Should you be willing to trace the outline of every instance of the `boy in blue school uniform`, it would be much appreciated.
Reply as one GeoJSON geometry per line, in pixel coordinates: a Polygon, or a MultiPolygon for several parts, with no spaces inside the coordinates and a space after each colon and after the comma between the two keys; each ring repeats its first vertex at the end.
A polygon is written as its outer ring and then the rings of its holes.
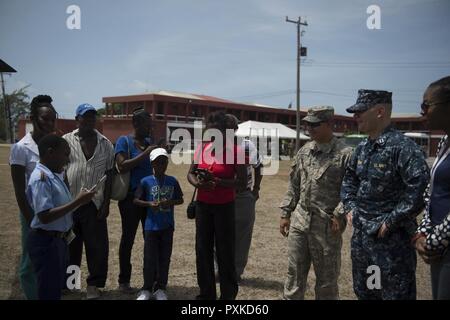
{"type": "Polygon", "coordinates": [[[72,211],[91,200],[96,192],[82,191],[73,201],[69,190],[63,179],[64,166],[69,162],[70,149],[66,140],[58,136],[51,134],[41,139],[38,145],[40,160],[31,175],[26,192],[27,199],[34,213],[27,242],[30,257],[37,279],[38,300],[60,300],[66,271],[66,253],[72,225],[72,211]]]}
{"type": "Polygon", "coordinates": [[[144,264],[144,285],[138,296],[137,300],[149,300],[152,296],[158,300],[167,300],[166,288],[168,280],[169,267],[172,250],[174,226],[174,206],[179,205],[183,203],[183,194],[179,184],[175,177],[165,175],[168,164],[168,154],[166,150],[162,148],[157,148],[152,151],[150,155],[151,164],[155,173],[142,179],[136,191],[135,195],[134,204],[143,207],[147,208],[147,215],[145,223],[144,264]]]}

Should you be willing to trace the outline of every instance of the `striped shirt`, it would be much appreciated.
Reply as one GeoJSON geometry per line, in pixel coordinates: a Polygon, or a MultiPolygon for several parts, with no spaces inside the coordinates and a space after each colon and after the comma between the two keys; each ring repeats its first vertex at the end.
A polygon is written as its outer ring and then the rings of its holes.
{"type": "MultiPolygon", "coordinates": [[[[87,161],[83,152],[78,134],[78,129],[64,135],[63,137],[69,144],[71,150],[70,157],[70,162],[67,169],[67,176],[70,187],[70,192],[75,199],[82,187],[89,189],[93,187],[105,174],[105,173],[113,168],[114,160],[114,149],[112,143],[104,136],[96,130],[97,136],[97,144],[93,156],[87,161]]],[[[104,194],[105,180],[97,187],[97,192],[92,201],[93,201],[97,208],[99,209],[104,199],[104,194]]]]}

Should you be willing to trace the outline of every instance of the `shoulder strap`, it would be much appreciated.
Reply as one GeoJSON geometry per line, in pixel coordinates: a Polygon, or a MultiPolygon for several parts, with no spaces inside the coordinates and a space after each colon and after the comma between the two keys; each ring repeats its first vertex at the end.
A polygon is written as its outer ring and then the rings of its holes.
{"type": "Polygon", "coordinates": [[[191,201],[192,203],[194,200],[197,192],[197,188],[195,188],[194,191],[191,201]]]}
{"type": "MultiPolygon", "coordinates": [[[[206,147],[206,143],[203,143],[203,140],[201,143],[201,147],[199,151],[199,155],[197,156],[202,155],[203,152],[205,147],[206,147]]],[[[197,188],[195,188],[194,191],[191,202],[193,202],[195,198],[197,190],[197,188]]],[[[197,160],[199,160],[198,158],[197,160]]]]}
{"type": "Polygon", "coordinates": [[[128,160],[132,159],[131,158],[130,142],[130,136],[127,136],[127,140],[128,152],[128,160]]]}

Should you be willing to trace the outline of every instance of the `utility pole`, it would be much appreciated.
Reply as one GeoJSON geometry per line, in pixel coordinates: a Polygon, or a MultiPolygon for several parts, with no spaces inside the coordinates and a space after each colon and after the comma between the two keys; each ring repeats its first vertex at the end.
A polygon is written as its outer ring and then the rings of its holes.
{"type": "Polygon", "coordinates": [[[297,105],[296,114],[296,153],[300,148],[300,74],[301,54],[301,26],[309,26],[305,20],[303,23],[300,16],[297,21],[291,20],[286,16],[286,22],[294,23],[297,24],[297,96],[296,101],[297,105]]]}
{"type": "Polygon", "coordinates": [[[4,106],[5,129],[6,137],[6,141],[10,140],[8,141],[13,144],[13,137],[11,120],[9,104],[8,105],[7,97],[5,93],[4,81],[3,74],[4,73],[0,72],[0,77],[3,101],[4,106]]]}

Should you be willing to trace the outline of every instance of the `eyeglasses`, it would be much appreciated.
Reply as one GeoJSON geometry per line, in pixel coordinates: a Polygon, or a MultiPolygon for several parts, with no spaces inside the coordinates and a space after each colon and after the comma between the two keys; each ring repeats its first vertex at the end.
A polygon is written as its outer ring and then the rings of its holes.
{"type": "Polygon", "coordinates": [[[445,101],[433,103],[423,102],[421,105],[421,115],[424,116],[428,113],[429,108],[435,105],[445,104],[446,103],[450,102],[450,100],[445,101]]]}
{"type": "Polygon", "coordinates": [[[314,128],[319,127],[322,123],[323,122],[310,123],[312,122],[305,122],[305,126],[308,127],[314,128]]]}

